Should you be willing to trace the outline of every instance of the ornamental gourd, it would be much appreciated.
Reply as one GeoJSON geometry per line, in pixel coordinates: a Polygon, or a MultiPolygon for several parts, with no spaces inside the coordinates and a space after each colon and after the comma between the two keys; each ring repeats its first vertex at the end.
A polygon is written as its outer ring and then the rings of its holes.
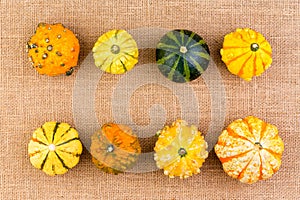
{"type": "Polygon", "coordinates": [[[30,39],[27,44],[27,48],[29,59],[33,67],[41,74],[45,74],[50,76],[54,76],[62,74],[71,75],[73,71],[73,67],[77,66],[78,59],[80,46],[79,47],[79,42],[73,32],[66,28],[61,24],[54,24],[52,25],[44,23],[40,23],[37,28],[35,33],[30,39]]]}
{"type": "Polygon", "coordinates": [[[105,72],[115,74],[122,74],[132,69],[138,61],[138,48],[136,43],[132,36],[124,30],[112,30],[107,32],[99,37],[93,48],[93,54],[95,65],[105,72]]]}
{"type": "Polygon", "coordinates": [[[161,39],[157,45],[156,52],[156,59],[160,72],[166,77],[172,81],[182,83],[191,81],[196,79],[207,69],[209,62],[210,58],[210,54],[208,46],[201,36],[191,31],[187,30],[174,30],[165,34],[161,39]]]}
{"type": "Polygon", "coordinates": [[[218,142],[214,147],[215,151],[221,162],[224,170],[228,175],[241,181],[241,182],[250,184],[258,181],[270,178],[279,168],[281,164],[281,159],[284,148],[284,144],[281,138],[279,137],[277,128],[273,125],[267,123],[253,116],[249,116],[244,119],[239,119],[232,122],[222,133],[219,137],[218,142]]]}
{"type": "Polygon", "coordinates": [[[28,152],[30,157],[30,161],[32,165],[36,168],[40,169],[47,174],[52,176],[58,174],[63,174],[78,164],[80,156],[82,152],[82,145],[80,141],[78,136],[78,132],[67,123],[47,122],[39,128],[34,131],[32,138],[29,143],[28,148],[28,152]]]}
{"type": "Polygon", "coordinates": [[[154,158],[156,162],[157,167],[164,170],[164,174],[169,176],[171,178],[177,176],[181,178],[186,178],[191,176],[200,172],[200,168],[205,160],[208,156],[207,148],[207,144],[204,139],[204,138],[195,126],[190,126],[183,120],[176,120],[170,127],[166,126],[161,130],[157,132],[158,137],[159,136],[154,148],[155,152],[154,158]]]}
{"type": "Polygon", "coordinates": [[[265,70],[269,68],[272,62],[272,50],[270,45],[263,35],[249,28],[243,29],[236,29],[236,31],[232,33],[227,34],[224,38],[223,47],[220,51],[222,58],[222,60],[226,65],[228,69],[231,73],[240,77],[247,81],[251,80],[253,76],[260,76],[265,70]]]}
{"type": "Polygon", "coordinates": [[[103,125],[101,129],[93,134],[91,138],[91,144],[90,151],[92,156],[92,160],[95,165],[101,170],[108,173],[115,174],[124,172],[132,167],[136,162],[138,157],[141,152],[141,148],[137,137],[128,126],[111,123],[103,125]]]}

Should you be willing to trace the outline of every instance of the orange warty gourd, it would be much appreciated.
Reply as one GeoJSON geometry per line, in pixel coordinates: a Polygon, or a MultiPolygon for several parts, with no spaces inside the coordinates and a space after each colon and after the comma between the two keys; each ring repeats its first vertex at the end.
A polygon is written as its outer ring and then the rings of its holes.
{"type": "Polygon", "coordinates": [[[231,73],[240,77],[247,81],[251,80],[253,76],[260,76],[265,70],[269,68],[272,62],[272,50],[270,45],[263,35],[253,30],[248,28],[242,29],[236,29],[236,31],[228,34],[224,37],[223,47],[220,51],[222,57],[222,61],[225,63],[228,69],[231,73]]]}
{"type": "Polygon", "coordinates": [[[250,184],[258,181],[270,178],[280,167],[282,154],[284,150],[284,144],[281,138],[279,137],[277,128],[273,125],[267,123],[253,116],[249,116],[244,119],[239,119],[232,122],[220,135],[217,143],[214,148],[217,155],[222,163],[224,171],[230,176],[240,180],[241,182],[250,184]]]}
{"type": "Polygon", "coordinates": [[[141,148],[137,137],[128,126],[111,123],[103,125],[101,129],[93,134],[91,138],[91,145],[90,149],[92,157],[92,161],[98,168],[107,173],[116,174],[124,172],[132,167],[136,162],[138,157],[141,152],[141,148]]]}
{"type": "Polygon", "coordinates": [[[45,74],[50,76],[54,76],[62,74],[71,75],[73,71],[73,67],[77,66],[78,59],[80,46],[79,47],[79,42],[73,32],[66,28],[61,24],[54,24],[52,25],[44,23],[40,23],[37,28],[35,33],[30,39],[27,44],[28,57],[33,67],[41,74],[45,74]]]}

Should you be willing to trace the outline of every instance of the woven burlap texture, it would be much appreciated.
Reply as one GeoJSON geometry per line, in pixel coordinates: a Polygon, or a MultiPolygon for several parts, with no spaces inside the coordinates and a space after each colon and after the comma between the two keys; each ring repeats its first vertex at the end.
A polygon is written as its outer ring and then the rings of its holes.
{"type": "MultiPolygon", "coordinates": [[[[194,199],[300,199],[299,159],[300,108],[300,53],[300,8],[298,0],[272,0],[268,1],[256,0],[251,1],[233,0],[172,0],[168,1],[150,0],[85,1],[81,0],[59,1],[50,0],[20,1],[2,0],[0,4],[0,46],[0,142],[0,199],[161,199],[165,200],[194,199]],[[73,114],[73,90],[78,72],[78,68],[72,76],[47,77],[39,75],[30,65],[25,50],[25,46],[39,22],[62,23],[77,34],[81,45],[79,64],[81,64],[89,53],[98,37],[105,32],[112,29],[124,29],[128,30],[153,27],[170,29],[181,28],[192,30],[204,37],[210,48],[212,59],[219,71],[226,93],[226,113],[224,127],[235,119],[253,115],[277,126],[285,143],[282,167],[271,179],[251,185],[245,185],[227,176],[224,172],[215,154],[211,152],[202,169],[200,174],[184,180],[170,179],[160,171],[145,173],[127,173],[115,176],[103,173],[93,166],[89,152],[85,150],[78,165],[63,176],[49,177],[31,166],[27,152],[27,145],[34,130],[46,121],[53,120],[67,122],[75,126],[73,114]],[[248,83],[230,74],[221,60],[219,52],[221,48],[224,35],[239,27],[251,27],[266,36],[273,49],[273,65],[261,76],[248,83]]],[[[130,114],[136,124],[147,125],[150,121],[148,111],[152,104],[161,104],[167,111],[167,124],[180,116],[179,102],[169,89],[151,84],[138,88],[130,98],[130,114]]],[[[100,123],[113,121],[111,98],[115,87],[121,77],[105,74],[99,81],[95,97],[96,114],[100,123]]],[[[198,126],[203,133],[207,132],[211,117],[211,95],[214,91],[208,90],[203,79],[200,78],[190,84],[202,106],[200,120],[198,126]]],[[[150,49],[141,51],[140,65],[155,60],[155,51],[150,49]]],[[[155,141],[151,139],[141,142],[147,152],[152,150],[155,141]]]]}

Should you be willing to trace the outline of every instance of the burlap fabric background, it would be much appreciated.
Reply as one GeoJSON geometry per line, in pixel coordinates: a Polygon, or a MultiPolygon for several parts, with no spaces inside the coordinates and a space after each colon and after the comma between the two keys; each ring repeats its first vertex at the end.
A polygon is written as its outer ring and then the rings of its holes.
{"type": "MultiPolygon", "coordinates": [[[[0,188],[0,199],[162,199],[166,200],[181,199],[300,199],[299,175],[300,165],[299,156],[300,84],[300,50],[300,2],[296,0],[243,1],[239,0],[212,0],[170,1],[148,0],[89,1],[75,0],[62,2],[53,0],[43,1],[13,1],[1,0],[0,59],[0,108],[0,188]],[[186,180],[170,179],[160,171],[141,174],[126,173],[116,176],[105,174],[95,168],[91,162],[91,157],[86,149],[83,153],[80,164],[63,176],[49,177],[32,167],[27,156],[27,144],[34,129],[49,120],[64,121],[74,125],[72,110],[72,97],[74,83],[77,71],[71,76],[48,77],[39,75],[31,68],[25,52],[25,45],[39,22],[55,23],[60,22],[77,34],[81,44],[80,63],[87,56],[99,35],[111,29],[132,29],[142,27],[183,28],[192,30],[203,36],[208,42],[213,59],[220,71],[226,92],[226,116],[224,126],[228,125],[232,120],[250,115],[255,115],[277,126],[286,145],[281,170],[269,180],[250,185],[242,184],[226,175],[222,170],[221,165],[214,153],[210,154],[200,174],[186,180]],[[223,36],[234,30],[238,27],[250,27],[264,34],[273,47],[273,66],[261,76],[248,83],[230,74],[220,59],[219,50],[222,46],[223,36]]],[[[149,85],[139,89],[132,95],[130,112],[137,124],[149,124],[148,110],[152,103],[162,103],[168,112],[168,123],[181,115],[177,108],[178,103],[171,92],[154,85],[149,85]],[[158,101],[163,93],[168,100],[158,101]]],[[[97,115],[101,123],[112,121],[110,98],[118,77],[106,75],[99,82],[96,101],[97,115]]],[[[201,78],[192,84],[197,96],[204,104],[201,121],[198,125],[204,133],[207,129],[207,125],[210,121],[210,99],[209,92],[201,78]]],[[[143,56],[153,61],[154,51],[145,51],[143,56]]]]}

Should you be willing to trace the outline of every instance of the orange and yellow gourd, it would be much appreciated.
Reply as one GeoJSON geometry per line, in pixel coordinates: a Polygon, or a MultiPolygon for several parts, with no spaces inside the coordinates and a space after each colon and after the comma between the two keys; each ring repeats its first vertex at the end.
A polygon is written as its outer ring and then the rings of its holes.
{"type": "Polygon", "coordinates": [[[272,62],[272,50],[270,45],[263,35],[253,30],[248,28],[242,29],[236,29],[236,31],[228,34],[224,37],[223,47],[220,51],[222,58],[222,60],[226,65],[228,69],[231,73],[240,77],[247,81],[251,80],[253,76],[260,76],[265,70],[269,68],[272,62]]]}
{"type": "Polygon", "coordinates": [[[277,128],[275,126],[265,122],[253,116],[249,116],[244,119],[239,119],[232,122],[222,133],[219,137],[218,142],[214,147],[215,151],[221,162],[224,170],[228,175],[241,181],[241,182],[250,184],[258,181],[270,178],[276,171],[278,171],[281,164],[281,159],[284,148],[284,144],[281,138],[279,137],[277,128]]]}

